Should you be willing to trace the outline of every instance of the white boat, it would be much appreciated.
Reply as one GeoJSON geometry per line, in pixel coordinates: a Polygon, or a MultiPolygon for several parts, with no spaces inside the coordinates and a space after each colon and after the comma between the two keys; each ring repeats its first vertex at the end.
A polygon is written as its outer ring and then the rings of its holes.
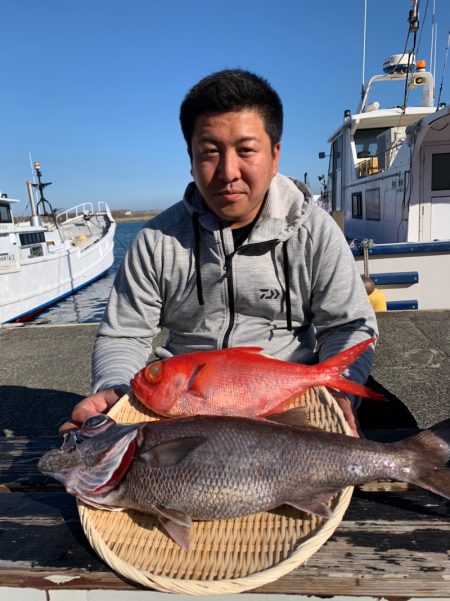
{"type": "Polygon", "coordinates": [[[83,203],[64,211],[54,212],[41,192],[45,186],[41,181],[40,167],[37,163],[38,185],[27,181],[32,216],[27,222],[13,218],[12,206],[20,201],[0,195],[0,323],[26,320],[97,279],[109,269],[113,262],[114,233],[116,224],[106,203],[99,203],[96,207],[91,203],[83,203]],[[39,189],[41,194],[40,201],[36,203],[33,192],[33,186],[39,189]],[[40,209],[46,209],[47,205],[52,210],[39,214],[40,209]]]}
{"type": "Polygon", "coordinates": [[[450,303],[450,108],[442,103],[435,105],[433,74],[425,69],[425,61],[416,61],[413,52],[391,56],[384,61],[383,74],[372,77],[364,88],[356,115],[345,110],[343,123],[330,138],[331,150],[326,196],[329,208],[341,224],[350,243],[361,273],[369,275],[386,296],[388,309],[449,309],[450,303]],[[381,86],[386,88],[390,86],[399,88],[400,96],[394,106],[382,107],[374,95],[381,86]],[[403,101],[408,97],[419,92],[421,97],[414,105],[403,101]]]}

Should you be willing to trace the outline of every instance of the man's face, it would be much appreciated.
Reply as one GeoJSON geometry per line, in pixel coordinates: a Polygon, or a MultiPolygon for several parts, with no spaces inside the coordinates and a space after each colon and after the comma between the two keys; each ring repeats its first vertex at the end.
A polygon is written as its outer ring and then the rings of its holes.
{"type": "Polygon", "coordinates": [[[273,148],[269,137],[265,129],[262,117],[254,109],[210,115],[204,115],[197,118],[192,138],[192,173],[196,184],[208,208],[233,228],[241,227],[251,222],[257,215],[272,180],[278,169],[280,150],[280,143],[276,144],[273,148]]]}

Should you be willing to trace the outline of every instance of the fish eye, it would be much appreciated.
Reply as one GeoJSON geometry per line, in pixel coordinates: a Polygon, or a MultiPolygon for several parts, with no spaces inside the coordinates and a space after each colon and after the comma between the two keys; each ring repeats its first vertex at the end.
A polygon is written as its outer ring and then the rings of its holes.
{"type": "Polygon", "coordinates": [[[145,368],[144,372],[144,376],[147,381],[151,383],[155,383],[159,381],[162,376],[163,366],[161,361],[156,361],[151,363],[145,368]]]}
{"type": "Polygon", "coordinates": [[[108,417],[105,415],[100,414],[89,417],[85,420],[84,425],[90,429],[96,428],[100,426],[105,422],[108,421],[108,417]]]}
{"type": "Polygon", "coordinates": [[[107,415],[99,414],[90,417],[85,420],[81,428],[81,433],[86,436],[88,436],[98,431],[103,429],[112,423],[112,421],[107,415]]]}

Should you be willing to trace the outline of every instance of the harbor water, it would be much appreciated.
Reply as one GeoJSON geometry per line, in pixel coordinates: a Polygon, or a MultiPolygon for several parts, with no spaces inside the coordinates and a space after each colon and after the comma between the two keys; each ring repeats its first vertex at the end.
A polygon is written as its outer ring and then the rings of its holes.
{"type": "Polygon", "coordinates": [[[138,222],[127,222],[117,223],[114,244],[114,261],[113,265],[106,274],[96,281],[41,313],[34,318],[31,323],[40,324],[71,324],[100,323],[116,273],[131,242],[139,230],[145,225],[146,221],[138,222]]]}

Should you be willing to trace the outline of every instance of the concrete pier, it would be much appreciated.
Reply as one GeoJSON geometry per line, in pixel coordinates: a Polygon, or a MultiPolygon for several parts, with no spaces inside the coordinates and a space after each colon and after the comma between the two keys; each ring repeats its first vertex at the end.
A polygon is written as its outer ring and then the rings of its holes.
{"type": "MultiPolygon", "coordinates": [[[[2,351],[0,365],[0,436],[8,435],[25,436],[54,435],[60,426],[70,415],[73,405],[90,392],[90,358],[97,324],[55,326],[41,325],[13,325],[0,328],[0,347],[2,351]]],[[[409,311],[378,314],[380,337],[373,374],[377,381],[403,401],[415,416],[420,427],[426,427],[440,420],[450,417],[450,311],[409,311]]]]}

